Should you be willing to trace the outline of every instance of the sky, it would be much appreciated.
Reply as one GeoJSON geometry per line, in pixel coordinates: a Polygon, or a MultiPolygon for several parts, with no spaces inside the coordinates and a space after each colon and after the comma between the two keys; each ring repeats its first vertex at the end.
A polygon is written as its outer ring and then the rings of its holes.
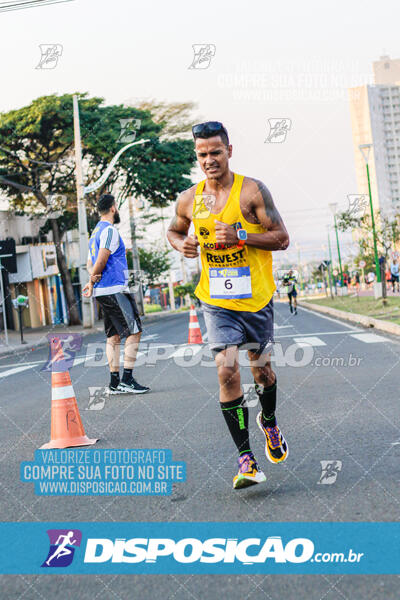
{"type": "MultiPolygon", "coordinates": [[[[399,7],[395,0],[383,0],[372,7],[361,0],[326,2],[309,0],[274,3],[257,0],[247,3],[231,0],[184,2],[179,0],[138,2],[134,0],[95,1],[74,0],[64,3],[0,13],[1,83],[0,112],[20,107],[45,94],[83,92],[105,98],[106,103],[134,103],[136,99],[152,98],[165,101],[192,101],[197,104],[193,120],[221,120],[228,129],[233,147],[232,170],[262,180],[270,190],[290,234],[291,244],[286,253],[275,253],[278,261],[296,261],[299,253],[302,261],[327,257],[327,225],[334,221],[328,205],[335,201],[344,211],[348,206],[347,195],[357,193],[348,94],[348,87],[372,83],[372,62],[385,53],[396,59],[400,56],[398,29],[399,7]],[[37,69],[41,55],[39,44],[60,44],[62,52],[54,69],[37,69]],[[195,44],[210,44],[215,53],[206,69],[191,69],[195,44]],[[270,127],[277,119],[286,123],[288,131],[280,143],[268,142],[270,127]]],[[[340,234],[343,254],[351,252],[351,235],[340,234]]],[[[198,170],[193,173],[194,182],[203,178],[198,170]]]]}

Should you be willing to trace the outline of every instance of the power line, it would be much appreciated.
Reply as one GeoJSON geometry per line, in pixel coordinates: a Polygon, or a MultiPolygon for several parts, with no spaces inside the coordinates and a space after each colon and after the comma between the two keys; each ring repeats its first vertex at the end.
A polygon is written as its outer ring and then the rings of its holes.
{"type": "Polygon", "coordinates": [[[4,12],[29,8],[48,5],[51,4],[69,2],[74,0],[24,0],[22,1],[0,2],[0,12],[4,12]]]}

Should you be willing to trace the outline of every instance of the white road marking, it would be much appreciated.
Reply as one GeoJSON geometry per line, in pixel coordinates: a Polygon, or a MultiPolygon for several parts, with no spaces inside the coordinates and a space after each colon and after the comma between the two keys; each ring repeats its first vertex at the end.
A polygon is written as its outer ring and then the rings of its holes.
{"type": "Polygon", "coordinates": [[[28,369],[32,368],[33,364],[32,366],[23,365],[25,366],[22,366],[10,369],[0,374],[0,378],[2,378],[19,373],[28,369]]]}
{"type": "Polygon", "coordinates": [[[75,358],[73,362],[73,366],[80,365],[78,364],[84,363],[87,358],[91,358],[95,356],[93,355],[94,356],[90,356],[86,357],[87,356],[75,358]]]}
{"type": "MultiPolygon", "coordinates": [[[[320,336],[329,335],[336,335],[340,334],[345,335],[351,334],[353,332],[358,332],[361,330],[357,329],[355,329],[351,331],[336,331],[324,332],[326,331],[320,332],[313,332],[308,334],[302,333],[302,337],[315,336],[317,336],[322,335],[320,336]]],[[[282,338],[290,338],[294,337],[294,336],[293,332],[292,334],[279,335],[275,336],[274,335],[275,339],[282,338]]]]}
{"type": "Polygon", "coordinates": [[[308,346],[325,346],[326,344],[324,341],[317,337],[311,336],[307,336],[309,337],[296,337],[295,336],[294,341],[297,345],[301,347],[308,346]]]}
{"type": "Polygon", "coordinates": [[[342,326],[350,329],[357,330],[361,332],[364,329],[359,328],[355,328],[353,324],[348,324],[340,320],[326,315],[322,313],[317,312],[310,309],[305,308],[303,304],[298,308],[303,311],[310,313],[315,316],[318,317],[326,319],[341,325],[342,326]]]}
{"type": "MultiPolygon", "coordinates": [[[[0,373],[0,378],[4,378],[8,376],[16,374],[32,368],[40,364],[45,365],[45,361],[36,361],[31,363],[27,363],[14,368],[9,369],[0,373]]],[[[73,366],[78,365],[85,362],[86,358],[90,358],[95,355],[81,357],[75,358],[73,362],[73,366]]],[[[11,365],[7,365],[8,367],[11,365]]]]}
{"type": "Polygon", "coordinates": [[[39,364],[43,364],[44,361],[42,359],[41,361],[37,361],[22,363],[21,361],[17,363],[13,363],[5,365],[0,365],[0,369],[7,368],[23,366],[30,366],[28,367],[34,366],[39,364]]]}
{"type": "Polygon", "coordinates": [[[293,325],[282,325],[274,324],[274,329],[292,328],[295,326],[293,325]]]}
{"type": "Polygon", "coordinates": [[[353,334],[350,336],[356,339],[365,343],[374,343],[391,342],[391,340],[382,336],[378,335],[374,333],[361,333],[357,334],[353,334]]]}
{"type": "Polygon", "coordinates": [[[190,356],[192,357],[199,353],[202,349],[202,345],[192,344],[194,345],[184,345],[180,347],[172,354],[168,357],[171,358],[184,357],[184,356],[188,357],[190,356]],[[187,350],[191,350],[191,354],[189,351],[187,350]]]}
{"type": "Polygon", "coordinates": [[[160,334],[146,334],[145,336],[141,337],[140,341],[142,342],[147,341],[154,339],[160,338],[159,337],[160,334]]]}

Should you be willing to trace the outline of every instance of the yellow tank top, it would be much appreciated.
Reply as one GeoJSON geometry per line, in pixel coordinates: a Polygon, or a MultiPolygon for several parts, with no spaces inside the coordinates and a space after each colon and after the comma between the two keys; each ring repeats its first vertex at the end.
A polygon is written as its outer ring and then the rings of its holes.
{"type": "Polygon", "coordinates": [[[203,194],[205,180],[200,182],[197,186],[193,206],[193,222],[195,229],[195,233],[200,244],[200,250],[202,270],[200,281],[196,288],[195,293],[200,300],[209,304],[232,310],[256,312],[262,309],[270,300],[276,288],[272,272],[272,255],[270,251],[259,249],[246,244],[241,248],[235,245],[227,248],[215,242],[215,220],[231,225],[238,229],[244,229],[249,233],[264,233],[265,229],[259,224],[249,223],[244,217],[240,208],[240,194],[244,176],[234,173],[234,182],[225,206],[219,214],[212,214],[207,196],[203,194]]]}

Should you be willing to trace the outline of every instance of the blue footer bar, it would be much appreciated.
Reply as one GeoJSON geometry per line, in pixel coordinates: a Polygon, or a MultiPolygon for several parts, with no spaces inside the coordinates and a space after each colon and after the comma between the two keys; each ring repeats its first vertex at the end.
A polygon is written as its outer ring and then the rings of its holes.
{"type": "Polygon", "coordinates": [[[311,574],[400,574],[400,523],[323,523],[311,522],[307,523],[204,522],[167,523],[163,522],[76,522],[58,523],[2,522],[0,527],[1,566],[0,573],[5,574],[181,574],[260,574],[264,573],[311,574]]]}

